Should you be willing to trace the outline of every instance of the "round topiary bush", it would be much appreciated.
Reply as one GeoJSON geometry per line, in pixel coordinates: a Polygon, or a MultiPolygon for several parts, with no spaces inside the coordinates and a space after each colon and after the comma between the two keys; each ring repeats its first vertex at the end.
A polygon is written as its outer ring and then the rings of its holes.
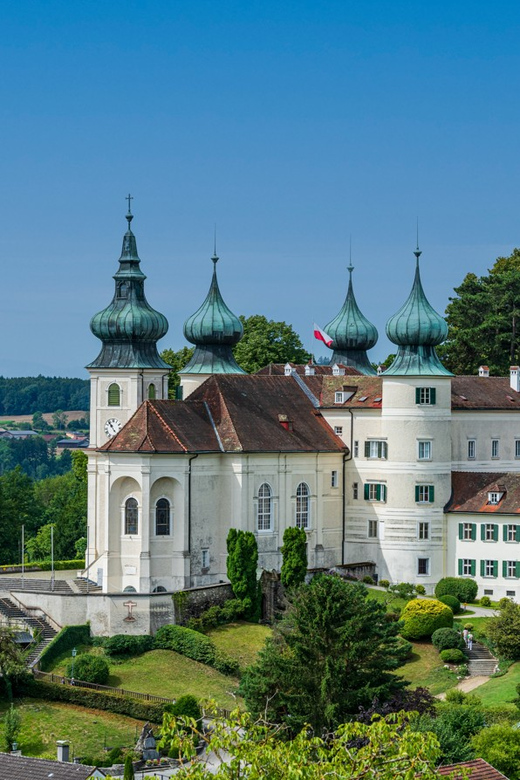
{"type": "Polygon", "coordinates": [[[435,588],[435,594],[437,598],[446,595],[454,595],[460,602],[465,603],[471,602],[475,600],[477,594],[478,588],[476,581],[470,578],[462,577],[445,577],[438,582],[435,588]]]}
{"type": "Polygon", "coordinates": [[[72,660],[69,664],[67,673],[69,677],[74,677],[76,680],[104,685],[107,683],[110,674],[108,662],[102,657],[84,653],[77,656],[73,665],[72,660]]]}
{"type": "Polygon", "coordinates": [[[362,582],[369,585],[373,585],[374,583],[374,579],[369,575],[365,575],[362,580],[362,582]]]}
{"type": "Polygon", "coordinates": [[[450,607],[436,600],[431,599],[411,600],[403,610],[401,618],[405,624],[400,634],[406,639],[413,640],[429,637],[439,628],[451,628],[453,623],[453,613],[450,607]]]}
{"type": "Polygon", "coordinates": [[[440,651],[451,649],[458,649],[463,650],[465,646],[464,640],[459,632],[452,628],[440,628],[435,631],[432,636],[432,644],[440,651]]]}
{"type": "Polygon", "coordinates": [[[480,600],[480,605],[484,607],[490,607],[491,605],[491,600],[489,596],[482,596],[480,600]]]}
{"type": "Polygon", "coordinates": [[[466,662],[466,657],[463,651],[459,649],[453,648],[451,649],[445,649],[440,652],[440,657],[444,663],[449,663],[460,664],[466,662]]]}
{"type": "Polygon", "coordinates": [[[390,583],[389,582],[388,580],[384,579],[380,580],[379,581],[379,586],[384,588],[388,588],[390,583]]]}
{"type": "Polygon", "coordinates": [[[425,586],[419,584],[415,586],[416,593],[419,595],[425,595],[426,591],[425,586]]]}
{"type": "Polygon", "coordinates": [[[507,597],[504,597],[499,600],[498,605],[501,610],[505,608],[510,602],[511,604],[511,599],[507,597]]]}
{"type": "Polygon", "coordinates": [[[460,601],[455,596],[449,595],[440,596],[439,601],[449,606],[452,610],[454,614],[458,614],[461,609],[460,601]]]}

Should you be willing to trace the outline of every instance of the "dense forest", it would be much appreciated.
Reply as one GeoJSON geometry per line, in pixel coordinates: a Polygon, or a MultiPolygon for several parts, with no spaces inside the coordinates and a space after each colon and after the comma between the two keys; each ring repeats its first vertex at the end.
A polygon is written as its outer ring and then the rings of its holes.
{"type": "Polygon", "coordinates": [[[85,379],[73,378],[47,377],[39,376],[37,377],[18,377],[10,378],[0,377],[0,415],[14,415],[53,412],[60,410],[89,410],[89,380],[85,379]]]}

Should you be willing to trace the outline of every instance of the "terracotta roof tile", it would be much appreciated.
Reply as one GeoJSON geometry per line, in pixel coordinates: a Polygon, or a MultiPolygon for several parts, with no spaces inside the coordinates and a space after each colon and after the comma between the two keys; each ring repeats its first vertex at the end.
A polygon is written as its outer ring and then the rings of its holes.
{"type": "Polygon", "coordinates": [[[511,388],[509,377],[454,376],[452,380],[452,409],[461,410],[473,409],[520,410],[520,394],[511,388]]]}
{"type": "Polygon", "coordinates": [[[520,514],[520,474],[510,473],[462,472],[452,472],[452,495],[446,507],[446,511],[453,512],[466,512],[492,514],[520,514]],[[504,495],[498,504],[488,504],[488,492],[500,492],[505,491],[504,495]]]}
{"type": "MultiPolygon", "coordinates": [[[[260,375],[285,375],[285,364],[280,363],[280,364],[271,363],[261,369],[255,374],[260,375]]],[[[332,375],[332,365],[311,364],[316,376],[325,375],[332,375]]],[[[340,368],[344,368],[346,376],[358,376],[362,373],[357,369],[351,366],[345,366],[342,364],[338,364],[340,368]]],[[[289,363],[292,369],[296,371],[299,375],[304,376],[305,372],[306,364],[299,364],[289,363]]]]}
{"type": "Polygon", "coordinates": [[[453,775],[455,780],[460,780],[467,776],[468,780],[503,780],[507,780],[506,776],[497,770],[491,765],[481,758],[455,764],[437,767],[437,771],[442,775],[453,775]],[[468,771],[463,774],[463,769],[468,771]]]}
{"type": "MultiPolygon", "coordinates": [[[[0,778],[12,780],[46,780],[50,779],[55,780],[86,780],[91,777],[96,768],[92,766],[61,762],[45,759],[32,758],[23,756],[17,756],[6,753],[0,753],[0,778]]],[[[105,776],[104,772],[98,770],[100,776],[105,776]]]]}

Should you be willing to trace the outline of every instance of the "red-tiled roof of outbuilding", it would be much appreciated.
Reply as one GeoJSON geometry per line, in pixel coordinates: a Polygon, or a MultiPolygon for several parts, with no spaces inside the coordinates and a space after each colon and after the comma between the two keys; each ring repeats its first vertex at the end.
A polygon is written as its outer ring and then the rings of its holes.
{"type": "Polygon", "coordinates": [[[465,777],[468,780],[509,780],[506,776],[497,770],[487,762],[481,758],[477,758],[472,760],[455,764],[437,767],[437,771],[444,776],[451,776],[456,780],[463,780],[465,777]]]}
{"type": "Polygon", "coordinates": [[[520,474],[512,473],[472,472],[452,472],[452,495],[445,509],[448,512],[480,513],[493,514],[520,514],[520,474]],[[488,504],[488,496],[490,492],[504,493],[498,504],[488,504]]]}
{"type": "Polygon", "coordinates": [[[520,393],[511,389],[509,377],[453,376],[451,385],[452,403],[452,410],[490,409],[495,410],[520,410],[520,393]]]}

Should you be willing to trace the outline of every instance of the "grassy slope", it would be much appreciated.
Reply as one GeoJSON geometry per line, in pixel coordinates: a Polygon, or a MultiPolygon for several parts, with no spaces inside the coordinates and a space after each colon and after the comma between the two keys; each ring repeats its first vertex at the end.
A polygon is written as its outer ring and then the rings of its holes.
{"type": "Polygon", "coordinates": [[[210,631],[208,635],[220,650],[239,662],[241,669],[255,662],[258,653],[262,648],[266,639],[271,633],[271,629],[266,626],[249,623],[241,622],[221,626],[210,631]]]}
{"type": "MultiPolygon", "coordinates": [[[[134,745],[137,734],[142,729],[143,723],[124,716],[62,703],[26,698],[15,705],[22,718],[22,725],[18,740],[24,755],[56,759],[56,739],[68,739],[71,744],[71,756],[89,756],[101,754],[105,743],[109,747],[134,745]]],[[[3,701],[0,708],[2,716],[7,708],[7,704],[3,701]]],[[[6,749],[2,744],[1,749],[6,749]]]]}
{"type": "Polygon", "coordinates": [[[405,666],[396,671],[410,682],[412,688],[421,687],[427,687],[433,695],[443,692],[456,685],[458,681],[454,673],[445,668],[437,650],[429,643],[421,643],[415,642],[413,646],[413,651],[411,659],[405,666]]]}
{"type": "Polygon", "coordinates": [[[505,675],[491,679],[486,683],[478,688],[476,692],[478,696],[482,699],[483,704],[487,705],[510,704],[513,699],[517,698],[516,686],[520,683],[520,663],[515,663],[507,672],[505,675]]]}

